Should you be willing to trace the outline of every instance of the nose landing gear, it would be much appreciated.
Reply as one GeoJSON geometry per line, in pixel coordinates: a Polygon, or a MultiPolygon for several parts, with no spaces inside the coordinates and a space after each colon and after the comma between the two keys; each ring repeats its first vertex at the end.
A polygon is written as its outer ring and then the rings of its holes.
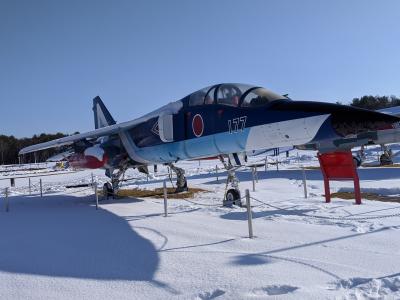
{"type": "Polygon", "coordinates": [[[226,162],[222,156],[219,156],[220,161],[221,161],[228,173],[228,175],[225,187],[225,194],[223,202],[223,206],[230,207],[233,205],[242,206],[241,197],[239,187],[239,181],[236,175],[235,171],[242,166],[232,166],[231,161],[226,162]],[[228,190],[228,185],[230,185],[230,187],[228,190]]]}

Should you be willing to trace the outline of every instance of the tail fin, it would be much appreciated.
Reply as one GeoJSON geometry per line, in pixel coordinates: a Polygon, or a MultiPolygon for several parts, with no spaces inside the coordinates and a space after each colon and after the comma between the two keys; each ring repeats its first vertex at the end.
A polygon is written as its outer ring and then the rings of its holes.
{"type": "Polygon", "coordinates": [[[96,129],[116,124],[115,120],[113,118],[107,109],[99,96],[96,96],[93,100],[93,109],[94,115],[95,129],[96,129]]]}

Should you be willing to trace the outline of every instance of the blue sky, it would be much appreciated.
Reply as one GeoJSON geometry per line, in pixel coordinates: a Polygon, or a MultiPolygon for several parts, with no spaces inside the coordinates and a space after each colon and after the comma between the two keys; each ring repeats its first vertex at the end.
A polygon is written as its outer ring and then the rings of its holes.
{"type": "Polygon", "coordinates": [[[100,95],[117,121],[126,121],[140,116],[172,100],[177,100],[202,87],[221,82],[241,82],[263,86],[282,94],[288,93],[292,99],[348,102],[353,98],[367,94],[400,96],[400,1],[314,1],[310,0],[248,1],[205,0],[159,1],[152,0],[138,1],[95,1],[55,0],[44,1],[0,0],[0,134],[22,137],[44,132],[81,132],[93,129],[94,125],[91,107],[93,97],[100,95]]]}

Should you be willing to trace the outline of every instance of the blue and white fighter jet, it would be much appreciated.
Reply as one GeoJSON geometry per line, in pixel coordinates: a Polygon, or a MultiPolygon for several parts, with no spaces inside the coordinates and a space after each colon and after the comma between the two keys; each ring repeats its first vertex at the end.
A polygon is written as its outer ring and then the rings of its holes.
{"type": "Polygon", "coordinates": [[[240,196],[232,169],[241,164],[238,154],[248,151],[254,151],[272,148],[294,146],[305,149],[314,149],[324,152],[332,152],[370,143],[379,144],[400,141],[400,135],[397,128],[400,120],[397,116],[336,104],[308,101],[295,101],[261,87],[242,84],[227,83],[210,86],[195,92],[175,102],[170,103],[152,112],[134,120],[117,124],[98,96],[93,99],[95,130],[58,139],[48,142],[27,147],[20,151],[20,155],[55,147],[68,148],[68,160],[72,166],[83,168],[104,168],[112,181],[104,186],[105,191],[112,194],[117,187],[121,176],[127,168],[135,168],[147,174],[149,165],[168,164],[177,174],[177,192],[187,189],[187,183],[183,170],[173,165],[180,160],[197,159],[212,157],[219,157],[230,172],[232,187],[225,196],[233,201],[240,196]]]}

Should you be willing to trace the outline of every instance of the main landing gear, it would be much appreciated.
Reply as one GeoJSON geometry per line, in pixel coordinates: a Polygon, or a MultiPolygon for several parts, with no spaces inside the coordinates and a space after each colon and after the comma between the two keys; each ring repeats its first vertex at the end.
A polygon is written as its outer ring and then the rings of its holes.
{"type": "Polygon", "coordinates": [[[116,173],[115,174],[113,169],[107,169],[106,172],[106,177],[107,175],[110,179],[111,177],[111,182],[108,182],[104,183],[103,188],[103,193],[104,197],[106,200],[110,197],[114,199],[117,192],[119,188],[119,185],[129,165],[125,164],[120,167],[116,173]]]}
{"type": "Polygon", "coordinates": [[[236,170],[242,166],[232,166],[231,160],[229,158],[227,163],[222,156],[219,156],[220,161],[221,161],[228,173],[228,175],[225,188],[225,194],[223,202],[223,206],[230,207],[233,205],[242,206],[241,197],[239,187],[239,181],[235,173],[236,170]],[[230,186],[228,190],[228,188],[229,184],[230,186]]]}
{"type": "Polygon", "coordinates": [[[387,147],[387,146],[382,144],[381,147],[383,153],[384,154],[380,155],[380,164],[381,166],[388,165],[393,165],[393,161],[392,157],[393,155],[392,150],[387,147]]]}
{"type": "Polygon", "coordinates": [[[177,177],[176,188],[175,193],[179,193],[184,191],[188,191],[187,182],[185,175],[185,171],[181,168],[179,168],[175,166],[171,163],[168,164],[172,171],[174,171],[177,177]]]}

